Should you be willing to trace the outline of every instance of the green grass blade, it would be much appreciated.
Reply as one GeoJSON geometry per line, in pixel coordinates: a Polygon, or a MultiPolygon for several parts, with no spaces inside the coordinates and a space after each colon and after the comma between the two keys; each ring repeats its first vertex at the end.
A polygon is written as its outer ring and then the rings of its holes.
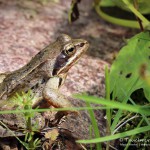
{"type": "Polygon", "coordinates": [[[83,100],[87,102],[98,104],[100,104],[108,106],[108,107],[120,109],[128,111],[137,113],[144,114],[147,116],[149,116],[150,114],[150,106],[144,107],[138,105],[134,106],[129,104],[122,104],[121,102],[111,101],[103,98],[93,97],[95,96],[81,95],[76,95],[76,98],[83,100]]]}
{"type": "MultiPolygon", "coordinates": [[[[106,99],[110,100],[110,88],[109,75],[108,66],[106,66],[105,69],[105,87],[106,97],[105,95],[106,99]]],[[[110,109],[106,109],[106,113],[108,126],[108,129],[110,129],[111,123],[111,116],[110,109]]]]}
{"type": "Polygon", "coordinates": [[[22,113],[35,112],[39,112],[54,111],[60,111],[75,110],[79,111],[82,110],[91,110],[89,109],[95,110],[106,109],[109,107],[105,107],[99,106],[101,107],[91,107],[93,108],[89,107],[78,107],[66,108],[68,107],[64,108],[56,108],[50,109],[52,108],[44,109],[35,109],[21,110],[12,110],[0,111],[0,114],[8,114],[15,113],[13,114],[22,113]]]}
{"type": "Polygon", "coordinates": [[[146,127],[142,127],[138,128],[128,131],[121,133],[120,133],[113,135],[103,137],[90,140],[79,140],[75,142],[87,144],[93,143],[96,143],[108,141],[113,140],[120,138],[122,138],[133,135],[145,132],[150,130],[150,126],[144,126],[146,127]]]}
{"type": "MultiPolygon", "coordinates": [[[[106,99],[110,100],[110,82],[108,66],[106,66],[105,69],[105,89],[106,97],[105,95],[106,99]]],[[[110,135],[111,133],[110,126],[111,128],[111,111],[108,107],[108,109],[106,109],[106,118],[107,116],[106,125],[107,125],[106,130],[107,135],[110,135]]],[[[110,144],[108,141],[106,145],[106,150],[109,150],[109,146],[110,144]]]]}
{"type": "MultiPolygon", "coordinates": [[[[96,139],[97,138],[101,137],[100,136],[99,130],[95,116],[94,112],[91,108],[90,110],[88,110],[92,124],[94,131],[96,139]]],[[[100,150],[102,149],[101,144],[99,143],[97,143],[96,146],[97,149],[100,150]]],[[[89,107],[91,107],[90,103],[87,102],[86,105],[89,107]]]]}

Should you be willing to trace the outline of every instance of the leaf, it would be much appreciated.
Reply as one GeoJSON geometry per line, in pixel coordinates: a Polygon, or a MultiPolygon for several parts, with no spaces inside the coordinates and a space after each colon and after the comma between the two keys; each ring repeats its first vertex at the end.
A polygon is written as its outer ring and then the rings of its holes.
{"type": "Polygon", "coordinates": [[[33,143],[34,147],[36,148],[40,147],[41,141],[39,138],[36,138],[33,143]]]}
{"type": "Polygon", "coordinates": [[[113,97],[118,100],[121,101],[127,96],[125,95],[129,95],[129,96],[135,91],[142,88],[144,91],[145,96],[150,102],[150,86],[147,84],[146,83],[142,76],[142,72],[140,71],[144,68],[142,67],[145,66],[145,70],[143,70],[143,73],[147,72],[150,73],[150,64],[149,66],[150,60],[150,35],[148,31],[147,32],[143,32],[139,34],[138,34],[129,40],[128,44],[122,48],[117,58],[111,67],[110,74],[110,92],[114,91],[113,93],[113,97]]]}

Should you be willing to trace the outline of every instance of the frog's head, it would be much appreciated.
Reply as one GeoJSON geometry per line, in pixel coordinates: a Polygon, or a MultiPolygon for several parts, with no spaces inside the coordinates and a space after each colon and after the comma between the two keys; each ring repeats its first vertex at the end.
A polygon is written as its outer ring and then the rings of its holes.
{"type": "Polygon", "coordinates": [[[85,53],[89,46],[88,42],[86,40],[80,39],[73,39],[67,35],[63,34],[57,38],[57,42],[58,40],[61,44],[61,51],[57,57],[55,61],[55,63],[53,71],[53,76],[61,74],[66,74],[73,65],[79,60],[83,53],[85,53]]]}

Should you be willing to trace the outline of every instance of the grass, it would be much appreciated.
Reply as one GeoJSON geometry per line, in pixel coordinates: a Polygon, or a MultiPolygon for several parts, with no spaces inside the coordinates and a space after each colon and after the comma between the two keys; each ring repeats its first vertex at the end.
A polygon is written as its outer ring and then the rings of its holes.
{"type": "MultiPolygon", "coordinates": [[[[114,100],[111,100],[109,95],[110,91],[109,92],[110,87],[109,82],[109,76],[108,69],[106,66],[105,70],[105,74],[106,94],[106,98],[100,98],[87,95],[86,94],[82,95],[76,95],[76,99],[77,98],[84,100],[87,103],[91,103],[104,105],[106,108],[106,119],[107,125],[106,129],[107,135],[104,137],[98,137],[98,134],[93,139],[87,140],[85,139],[76,141],[83,144],[99,143],[97,144],[104,143],[105,143],[106,147],[106,149],[109,149],[109,147],[113,148],[113,145],[111,145],[111,141],[113,141],[117,139],[121,141],[122,139],[124,142],[127,137],[128,139],[124,148],[126,150],[127,150],[131,144],[132,141],[137,138],[140,133],[145,133],[150,131],[150,124],[149,120],[150,112],[150,106],[147,106],[143,105],[143,106],[135,104],[128,94],[126,92],[126,96],[124,99],[122,103],[114,100]],[[126,125],[126,124],[132,120],[136,119],[137,118],[141,118],[141,120],[133,129],[129,129],[129,131],[126,127],[126,130],[121,132],[120,129],[126,125]],[[133,104],[127,104],[128,99],[133,102],[131,103],[133,104]],[[128,112],[126,116],[123,116],[124,112],[128,112]],[[113,113],[115,111],[114,110],[117,112],[114,117],[113,113]],[[113,122],[112,120],[113,117],[113,122]],[[144,126],[143,124],[144,121],[144,126]]],[[[91,117],[92,122],[96,122],[94,115],[90,115],[91,117]]],[[[94,131],[97,132],[97,128],[98,127],[93,124],[94,131]]],[[[141,144],[139,140],[139,143],[136,143],[136,145],[141,144]]]]}

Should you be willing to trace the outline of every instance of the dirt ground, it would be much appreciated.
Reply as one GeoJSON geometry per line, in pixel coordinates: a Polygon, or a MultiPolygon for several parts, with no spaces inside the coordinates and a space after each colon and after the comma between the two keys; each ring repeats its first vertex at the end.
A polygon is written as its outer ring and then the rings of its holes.
{"type": "MultiPolygon", "coordinates": [[[[70,71],[65,84],[62,90],[66,95],[70,95],[74,93],[87,92],[93,95],[100,96],[104,96],[105,92],[104,77],[104,71],[105,65],[110,65],[115,55],[125,43],[125,39],[130,37],[135,34],[136,30],[131,29],[122,27],[108,23],[98,16],[92,7],[92,0],[82,0],[79,6],[80,15],[79,19],[71,24],[68,23],[68,11],[70,7],[70,1],[65,0],[61,0],[57,4],[50,1],[43,5],[37,0],[29,1],[31,0],[0,0],[0,73],[12,71],[17,69],[21,67],[27,63],[34,55],[48,44],[56,39],[59,34],[64,33],[69,35],[74,38],[82,38],[87,40],[90,44],[90,48],[86,54],[79,62],[76,66],[72,67],[70,71]]],[[[84,138],[88,136],[87,135],[88,129],[86,129],[85,134],[81,133],[79,134],[80,131],[89,126],[88,116],[86,121],[80,119],[79,123],[84,125],[82,129],[77,125],[75,127],[73,126],[77,123],[75,121],[71,129],[74,127],[78,132],[74,134],[80,138],[84,138]],[[77,126],[79,127],[77,130],[77,126]]],[[[105,126],[104,115],[102,111],[96,112],[96,114],[98,119],[99,127],[102,128],[105,126]]],[[[76,105],[77,102],[72,101],[76,105]]],[[[77,106],[81,104],[79,103],[77,106]]]]}

